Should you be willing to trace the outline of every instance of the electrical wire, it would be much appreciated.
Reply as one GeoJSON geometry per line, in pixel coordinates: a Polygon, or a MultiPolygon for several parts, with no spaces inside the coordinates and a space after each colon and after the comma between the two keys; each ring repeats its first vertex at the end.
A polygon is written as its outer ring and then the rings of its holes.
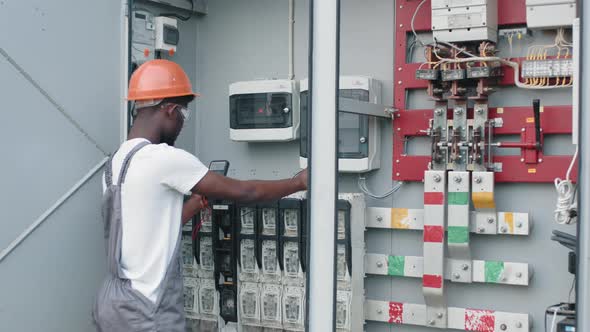
{"type": "Polygon", "coordinates": [[[415,39],[421,46],[426,46],[418,36],[415,30],[414,26],[414,22],[418,12],[419,12],[420,9],[424,4],[427,0],[421,0],[423,1],[419,4],[418,5],[412,17],[411,22],[411,28],[414,35],[415,39]]]}
{"type": "Polygon", "coordinates": [[[575,207],[575,199],[576,187],[570,179],[570,175],[577,158],[579,149],[576,145],[576,149],[566,173],[566,179],[555,178],[554,182],[557,194],[557,199],[556,208],[554,211],[554,220],[559,224],[572,224],[576,219],[572,217],[570,213],[575,207]]]}
{"type": "Polygon", "coordinates": [[[189,21],[192,16],[192,14],[194,10],[194,0],[188,0],[186,1],[190,2],[191,6],[188,16],[184,17],[179,15],[175,13],[161,13],[160,16],[173,17],[178,19],[182,21],[189,21]]]}
{"type": "Polygon", "coordinates": [[[404,183],[400,182],[392,188],[386,192],[382,194],[375,194],[370,191],[367,187],[366,184],[366,180],[364,176],[360,175],[359,174],[358,183],[359,189],[366,195],[375,199],[383,199],[391,195],[396,192],[401,188],[404,183]]]}

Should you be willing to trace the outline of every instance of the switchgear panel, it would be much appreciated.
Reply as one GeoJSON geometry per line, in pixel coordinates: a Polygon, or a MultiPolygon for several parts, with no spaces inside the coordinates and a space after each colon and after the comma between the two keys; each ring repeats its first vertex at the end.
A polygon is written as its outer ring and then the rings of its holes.
{"type": "MultiPolygon", "coordinates": [[[[365,172],[380,168],[380,124],[378,118],[365,115],[339,112],[339,162],[339,171],[352,173],[365,172]]],[[[341,76],[339,82],[339,97],[377,104],[381,103],[381,85],[379,81],[368,77],[358,76],[341,76]]],[[[308,101],[309,94],[308,85],[308,79],[303,79],[300,84],[301,96],[301,129],[300,152],[300,168],[307,168],[307,118],[309,110],[308,101]]]]}
{"type": "MultiPolygon", "coordinates": [[[[306,201],[304,195],[295,195],[276,201],[254,204],[240,204],[229,201],[210,201],[211,208],[201,212],[199,217],[183,229],[183,253],[185,284],[185,310],[187,318],[198,321],[222,322],[218,327],[222,332],[224,324],[236,324],[243,327],[278,329],[286,331],[304,331],[306,306],[306,250],[307,240],[306,217],[306,201]],[[191,257],[190,243],[195,257],[191,257]]],[[[337,279],[337,311],[336,315],[337,331],[342,332],[352,331],[353,313],[351,309],[353,294],[353,272],[352,221],[355,211],[348,198],[337,201],[338,215],[336,229],[336,247],[337,267],[335,272],[337,279]]],[[[357,209],[357,215],[365,215],[357,209]]],[[[363,220],[358,225],[365,225],[363,220]]]]}

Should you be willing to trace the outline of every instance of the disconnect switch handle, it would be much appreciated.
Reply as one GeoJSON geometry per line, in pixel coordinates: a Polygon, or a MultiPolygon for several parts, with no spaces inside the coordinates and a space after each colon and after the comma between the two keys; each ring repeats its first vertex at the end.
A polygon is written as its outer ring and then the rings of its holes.
{"type": "Polygon", "coordinates": [[[541,134],[540,113],[540,100],[538,99],[534,99],[533,102],[533,107],[535,126],[535,132],[536,142],[535,140],[536,149],[539,150],[541,149],[541,134]]]}

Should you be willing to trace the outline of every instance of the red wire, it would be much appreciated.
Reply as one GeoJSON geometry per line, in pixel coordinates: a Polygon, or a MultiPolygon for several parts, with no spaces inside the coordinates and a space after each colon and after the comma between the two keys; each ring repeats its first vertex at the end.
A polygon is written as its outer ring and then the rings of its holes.
{"type": "MultiPolygon", "coordinates": [[[[202,225],[204,222],[204,218],[201,218],[200,222],[199,223],[193,230],[192,235],[192,239],[195,240],[196,238],[196,236],[202,226],[202,225]]],[[[207,210],[210,210],[209,206],[208,208],[207,206],[207,210]]]]}

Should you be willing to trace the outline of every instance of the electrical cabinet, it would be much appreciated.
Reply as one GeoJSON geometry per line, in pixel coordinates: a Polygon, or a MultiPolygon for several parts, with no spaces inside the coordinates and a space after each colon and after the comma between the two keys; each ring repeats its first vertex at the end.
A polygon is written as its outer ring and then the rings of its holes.
{"type": "Polygon", "coordinates": [[[132,60],[135,64],[139,65],[149,60],[154,59],[155,53],[156,29],[154,14],[144,10],[134,10],[132,17],[132,60]]]}
{"type": "MultiPolygon", "coordinates": [[[[381,130],[378,118],[365,115],[339,112],[339,149],[338,153],[339,159],[339,172],[352,173],[365,172],[380,168],[380,144],[381,130]]],[[[342,76],[339,81],[339,97],[346,98],[377,104],[381,103],[381,85],[379,81],[368,77],[358,76],[342,76]]],[[[301,117],[300,164],[301,168],[307,168],[307,132],[308,98],[309,94],[308,85],[308,79],[303,79],[300,84],[301,92],[301,117]]]]}
{"type": "Polygon", "coordinates": [[[229,87],[230,121],[230,139],[235,141],[256,142],[290,141],[298,138],[300,121],[299,110],[299,94],[297,81],[287,80],[261,80],[232,83],[229,87]]]}
{"type": "Polygon", "coordinates": [[[577,11],[576,4],[576,0],[526,0],[527,26],[530,28],[543,28],[547,29],[552,28],[568,26],[572,25],[576,16],[577,11]]]}
{"type": "Polygon", "coordinates": [[[432,0],[431,6],[432,26],[433,36],[441,41],[454,42],[476,41],[483,40],[497,41],[498,12],[497,5],[497,0],[432,0]]]}
{"type": "Polygon", "coordinates": [[[156,37],[155,42],[155,49],[161,51],[167,51],[172,54],[177,51],[177,47],[179,40],[179,33],[177,25],[177,20],[172,18],[161,16],[155,18],[156,37]]]}

